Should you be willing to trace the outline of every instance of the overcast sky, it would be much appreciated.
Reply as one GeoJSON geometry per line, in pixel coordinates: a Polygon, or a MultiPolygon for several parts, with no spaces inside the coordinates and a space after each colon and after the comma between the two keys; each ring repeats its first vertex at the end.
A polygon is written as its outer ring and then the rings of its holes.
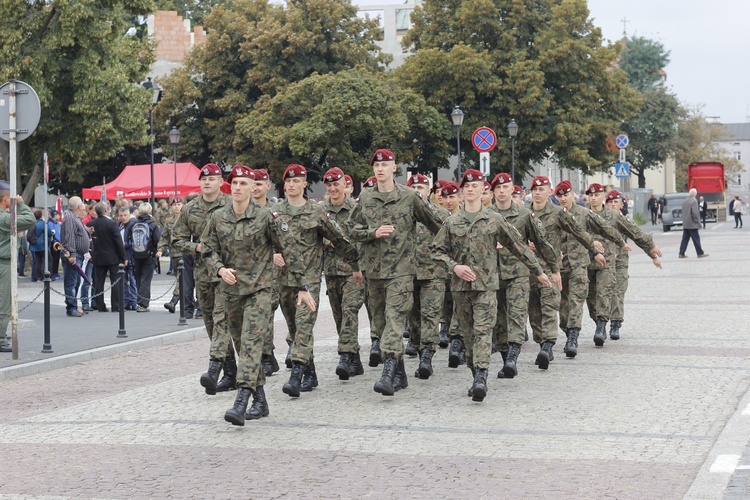
{"type": "MultiPolygon", "coordinates": [[[[708,117],[719,117],[723,123],[746,122],[750,113],[750,0],[589,0],[590,15],[601,28],[606,39],[615,40],[622,38],[623,28],[622,18],[627,18],[627,36],[641,36],[661,42],[670,53],[670,63],[667,67],[667,84],[683,103],[694,105],[703,104],[703,114],[708,117]]],[[[352,0],[357,5],[373,5],[399,3],[386,0],[352,0]]]]}

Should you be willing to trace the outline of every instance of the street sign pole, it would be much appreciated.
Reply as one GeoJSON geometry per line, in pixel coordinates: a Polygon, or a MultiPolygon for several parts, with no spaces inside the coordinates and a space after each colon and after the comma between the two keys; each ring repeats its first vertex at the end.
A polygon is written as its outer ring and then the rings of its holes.
{"type": "Polygon", "coordinates": [[[11,277],[11,332],[12,360],[18,360],[18,304],[17,263],[18,259],[17,224],[17,216],[16,195],[17,191],[16,158],[17,154],[16,117],[16,81],[11,79],[9,89],[9,156],[10,210],[10,237],[11,259],[10,263],[11,277]]]}

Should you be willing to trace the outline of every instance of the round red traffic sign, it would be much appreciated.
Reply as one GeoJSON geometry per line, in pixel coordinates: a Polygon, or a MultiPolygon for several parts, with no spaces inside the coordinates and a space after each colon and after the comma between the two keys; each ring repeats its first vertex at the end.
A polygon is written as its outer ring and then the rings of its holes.
{"type": "Polygon", "coordinates": [[[495,132],[491,129],[487,127],[480,127],[473,132],[472,137],[472,144],[475,150],[479,152],[490,152],[497,144],[497,138],[495,132]]]}

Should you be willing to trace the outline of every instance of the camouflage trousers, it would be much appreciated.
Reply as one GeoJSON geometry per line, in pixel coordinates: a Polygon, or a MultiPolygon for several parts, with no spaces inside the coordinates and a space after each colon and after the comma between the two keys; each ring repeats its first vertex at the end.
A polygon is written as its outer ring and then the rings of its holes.
{"type": "Polygon", "coordinates": [[[623,267],[616,267],[614,277],[613,292],[611,302],[610,319],[620,321],[624,320],[624,299],[629,283],[628,266],[623,267]]]}
{"type": "Polygon", "coordinates": [[[540,344],[547,341],[555,343],[557,339],[558,317],[558,313],[560,306],[560,292],[554,284],[550,288],[539,283],[535,277],[530,277],[530,285],[528,313],[534,341],[540,344]]]}
{"type": "Polygon", "coordinates": [[[604,268],[596,269],[588,269],[589,284],[588,293],[586,301],[591,319],[595,321],[598,319],[608,321],[610,317],[611,303],[611,297],[614,287],[614,266],[608,262],[604,268]]]}
{"type": "Polygon", "coordinates": [[[511,279],[499,281],[499,288],[497,292],[497,316],[493,331],[493,344],[498,351],[507,352],[509,343],[524,344],[526,335],[526,322],[528,315],[530,285],[528,277],[524,276],[511,279]]]}
{"type": "Polygon", "coordinates": [[[272,355],[275,348],[274,341],[275,332],[274,328],[275,320],[275,313],[279,306],[279,288],[278,283],[274,283],[272,290],[272,297],[271,310],[269,318],[268,331],[264,338],[263,347],[263,355],[272,355]]]}
{"type": "Polygon", "coordinates": [[[220,284],[216,282],[200,282],[196,284],[196,289],[203,308],[203,319],[210,341],[210,355],[211,359],[219,361],[230,360],[235,360],[235,349],[237,345],[233,346],[231,336],[227,329],[226,320],[225,301],[224,296],[219,290],[220,284]]]}
{"type": "Polygon", "coordinates": [[[364,302],[364,291],[355,281],[352,275],[345,276],[326,276],[327,293],[338,335],[338,353],[357,353],[361,349],[358,342],[359,320],[359,312],[364,302]]]}
{"type": "Polygon", "coordinates": [[[263,341],[268,329],[267,325],[271,307],[271,289],[267,288],[249,295],[224,295],[227,320],[227,329],[230,333],[233,341],[238,347],[238,358],[237,387],[254,390],[258,387],[265,385],[265,376],[261,361],[263,341]]]}
{"type": "Polygon", "coordinates": [[[179,294],[180,287],[179,283],[180,275],[178,268],[179,266],[179,262],[182,258],[182,256],[178,256],[176,257],[170,256],[170,266],[173,271],[173,276],[178,280],[173,290],[173,297],[179,297],[180,293],[179,294]]]}
{"type": "Polygon", "coordinates": [[[414,279],[413,274],[389,279],[368,279],[369,295],[369,301],[373,317],[372,322],[376,331],[381,333],[381,350],[384,356],[399,359],[403,356],[404,348],[402,339],[404,324],[413,306],[413,299],[414,279]]]}
{"type": "Polygon", "coordinates": [[[561,295],[560,310],[559,314],[560,318],[560,328],[564,332],[571,328],[581,329],[582,323],[583,307],[585,303],[588,290],[588,273],[585,267],[580,267],[569,272],[561,273],[563,288],[561,295]]]}
{"type": "Polygon", "coordinates": [[[488,369],[491,354],[492,331],[496,322],[497,312],[497,290],[489,291],[471,291],[465,292],[453,291],[453,299],[455,306],[454,317],[457,327],[464,339],[466,350],[466,358],[467,366],[477,369],[488,369]]]}
{"type": "MultiPolygon", "coordinates": [[[[296,305],[299,292],[298,287],[280,286],[279,302],[280,307],[288,326],[287,342],[291,347],[291,361],[307,365],[313,356],[313,329],[317,319],[318,309],[311,311],[305,304],[296,305]]],[[[320,283],[309,284],[309,291],[316,304],[319,304],[320,283]]]]}
{"type": "Polygon", "coordinates": [[[381,331],[376,329],[373,323],[373,317],[369,299],[369,287],[367,277],[363,271],[363,280],[364,294],[363,292],[364,304],[367,312],[370,328],[370,339],[381,339],[381,331]]]}
{"type": "Polygon", "coordinates": [[[442,307],[442,321],[445,325],[447,332],[448,330],[450,338],[459,337],[461,335],[457,328],[453,323],[454,307],[454,303],[451,290],[450,289],[451,280],[449,279],[445,281],[445,288],[444,299],[442,307]]]}
{"type": "Polygon", "coordinates": [[[425,348],[434,352],[438,346],[438,331],[440,314],[444,303],[445,283],[443,279],[421,280],[414,280],[413,305],[408,320],[408,328],[412,344],[419,349],[425,348]]]}

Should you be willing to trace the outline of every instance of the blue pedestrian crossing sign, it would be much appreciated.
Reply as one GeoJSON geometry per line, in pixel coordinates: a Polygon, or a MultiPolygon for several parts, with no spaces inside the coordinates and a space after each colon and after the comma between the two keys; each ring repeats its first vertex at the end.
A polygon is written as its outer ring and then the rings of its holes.
{"type": "Polygon", "coordinates": [[[629,163],[625,162],[621,163],[615,163],[615,176],[618,178],[630,178],[630,170],[629,172],[630,167],[629,163]]]}
{"type": "Polygon", "coordinates": [[[621,149],[623,149],[627,147],[629,143],[629,139],[626,134],[621,134],[616,137],[615,142],[617,147],[621,149]]]}

